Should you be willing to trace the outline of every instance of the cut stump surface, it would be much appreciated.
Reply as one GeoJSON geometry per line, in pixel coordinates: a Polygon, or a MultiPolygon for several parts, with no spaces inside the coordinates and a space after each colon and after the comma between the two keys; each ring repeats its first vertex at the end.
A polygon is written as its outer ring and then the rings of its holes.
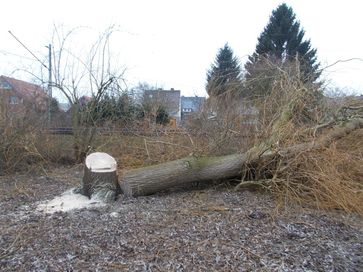
{"type": "Polygon", "coordinates": [[[99,152],[95,152],[87,156],[85,162],[84,174],[82,182],[82,194],[92,198],[108,202],[115,200],[116,196],[120,191],[117,174],[117,163],[115,159],[111,156],[106,153],[99,152]]]}

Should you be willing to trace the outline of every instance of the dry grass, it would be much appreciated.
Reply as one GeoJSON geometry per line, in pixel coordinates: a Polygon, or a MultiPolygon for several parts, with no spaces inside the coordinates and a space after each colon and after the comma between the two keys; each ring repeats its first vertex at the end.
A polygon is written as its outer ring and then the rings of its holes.
{"type": "Polygon", "coordinates": [[[272,190],[279,200],[280,205],[290,201],[298,202],[298,203],[324,209],[341,209],[350,212],[355,212],[363,214],[363,173],[362,169],[363,161],[363,129],[355,133],[361,136],[355,138],[353,142],[349,142],[345,139],[333,144],[327,148],[316,150],[303,152],[278,167],[274,173],[274,177],[280,182],[274,184],[272,190]]]}
{"type": "Polygon", "coordinates": [[[109,153],[116,158],[121,168],[126,169],[134,168],[173,160],[186,156],[193,151],[193,147],[188,135],[181,133],[170,133],[157,136],[147,136],[137,135],[133,136],[121,135],[100,136],[96,141],[95,146],[96,146],[95,150],[109,153]]]}
{"type": "MultiPolygon", "coordinates": [[[[255,173],[262,173],[257,178],[267,179],[263,182],[279,200],[280,207],[296,201],[302,205],[314,206],[322,209],[341,209],[348,212],[355,212],[363,214],[363,130],[361,129],[332,142],[330,145],[314,149],[306,148],[290,156],[285,157],[277,155],[273,160],[256,166],[255,173]]],[[[324,100],[319,100],[319,90],[318,86],[304,84],[295,78],[282,74],[278,81],[276,81],[269,96],[257,102],[261,114],[260,119],[262,126],[260,146],[263,151],[269,150],[277,153],[285,148],[318,141],[333,130],[328,126],[320,131],[312,128],[319,127],[322,123],[333,120],[336,125],[338,121],[342,124],[349,121],[350,116],[338,116],[338,112],[324,105],[324,100]]]]}
{"type": "Polygon", "coordinates": [[[5,172],[9,173],[23,169],[31,170],[43,165],[45,162],[44,156],[38,148],[39,136],[39,127],[31,123],[35,123],[34,119],[28,117],[23,119],[17,120],[14,119],[10,122],[1,116],[0,117],[4,119],[0,123],[0,166],[1,172],[5,172]]]}

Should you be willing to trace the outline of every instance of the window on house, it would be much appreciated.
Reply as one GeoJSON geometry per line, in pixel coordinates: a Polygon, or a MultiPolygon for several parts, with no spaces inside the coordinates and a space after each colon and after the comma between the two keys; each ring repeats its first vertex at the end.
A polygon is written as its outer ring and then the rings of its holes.
{"type": "Polygon", "coordinates": [[[2,82],[0,82],[0,88],[5,89],[11,89],[11,88],[10,84],[4,81],[2,82]]]}
{"type": "Polygon", "coordinates": [[[15,96],[11,96],[10,99],[10,104],[15,105],[15,104],[19,104],[19,98],[15,96]]]}

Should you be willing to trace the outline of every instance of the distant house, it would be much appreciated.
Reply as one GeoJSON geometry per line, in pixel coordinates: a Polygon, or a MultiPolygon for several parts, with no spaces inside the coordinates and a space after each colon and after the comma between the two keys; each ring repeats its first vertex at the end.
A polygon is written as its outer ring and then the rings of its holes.
{"type": "Polygon", "coordinates": [[[48,103],[48,97],[45,90],[41,86],[24,81],[4,76],[0,76],[0,95],[2,106],[7,109],[8,112],[16,114],[24,113],[26,109],[32,109],[38,112],[46,111],[48,103]]]}
{"type": "Polygon", "coordinates": [[[59,103],[59,110],[62,112],[67,112],[71,107],[72,106],[68,103],[59,103]]]}
{"type": "Polygon", "coordinates": [[[192,97],[188,97],[182,96],[181,99],[181,119],[183,123],[187,121],[193,116],[197,113],[201,112],[203,106],[207,98],[203,97],[194,96],[192,97]]]}
{"type": "Polygon", "coordinates": [[[88,103],[92,101],[92,97],[84,95],[82,96],[78,99],[78,101],[80,106],[83,107],[87,105],[88,103]]]}
{"type": "Polygon", "coordinates": [[[254,106],[241,100],[235,99],[228,102],[230,103],[225,103],[225,101],[211,100],[207,101],[204,109],[207,113],[207,118],[208,122],[214,123],[220,125],[228,124],[232,130],[237,131],[248,131],[252,130],[254,131],[258,130],[258,126],[259,110],[254,106]]]}
{"type": "Polygon", "coordinates": [[[164,90],[160,89],[156,90],[145,90],[144,92],[143,99],[144,103],[157,106],[162,105],[167,110],[168,114],[171,119],[172,126],[179,126],[181,119],[181,111],[180,94],[180,90],[174,90],[173,88],[170,90],[164,90]]]}

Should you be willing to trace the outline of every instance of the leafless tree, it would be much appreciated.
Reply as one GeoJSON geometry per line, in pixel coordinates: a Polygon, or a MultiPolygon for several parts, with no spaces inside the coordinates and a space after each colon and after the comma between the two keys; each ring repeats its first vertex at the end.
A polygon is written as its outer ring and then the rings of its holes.
{"type": "Polygon", "coordinates": [[[113,25],[98,36],[94,43],[87,48],[87,45],[82,45],[80,52],[76,52],[79,42],[74,41],[80,37],[79,32],[85,30],[81,28],[76,28],[66,31],[61,27],[55,27],[52,42],[53,48],[52,87],[60,92],[67,100],[71,107],[74,149],[74,154],[76,161],[82,161],[85,157],[94,140],[96,131],[96,126],[99,116],[97,116],[95,109],[102,98],[107,94],[121,91],[125,85],[124,76],[125,69],[115,66],[114,59],[110,47],[110,41],[111,37],[117,30],[113,25]]]}

